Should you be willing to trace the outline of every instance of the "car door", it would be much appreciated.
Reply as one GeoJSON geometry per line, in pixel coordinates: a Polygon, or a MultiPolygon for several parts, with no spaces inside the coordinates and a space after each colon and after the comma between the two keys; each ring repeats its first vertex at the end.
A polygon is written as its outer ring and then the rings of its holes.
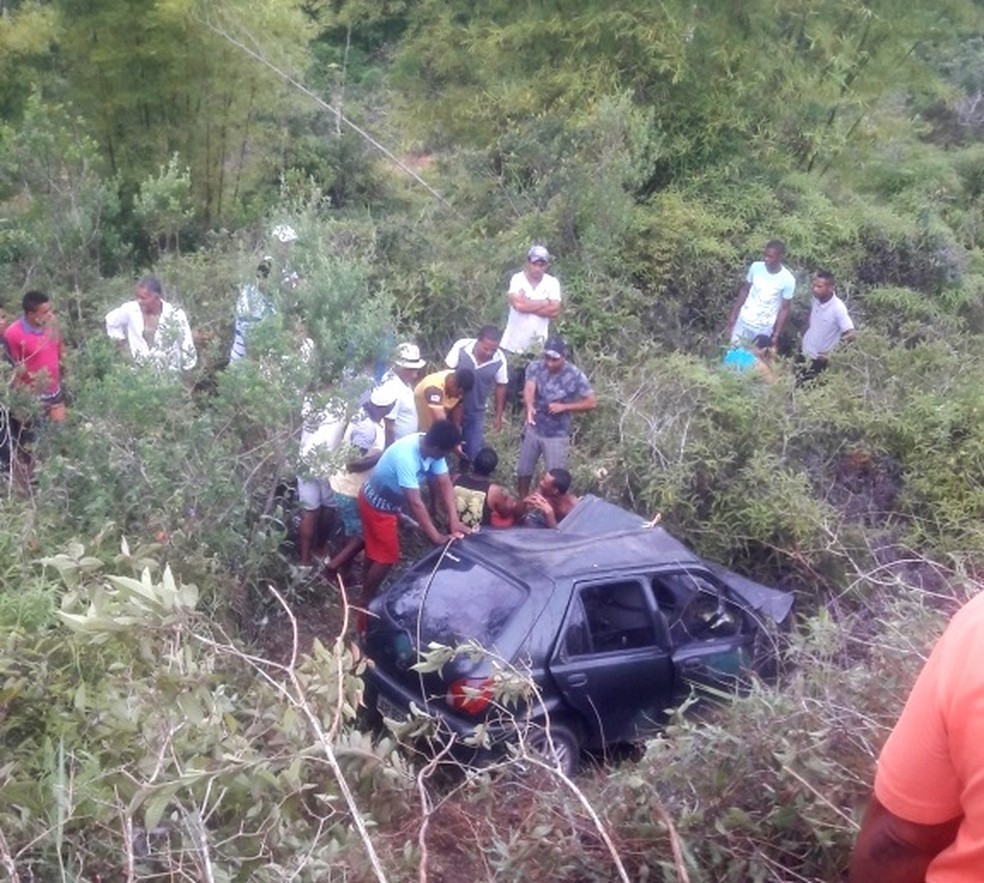
{"type": "Polygon", "coordinates": [[[681,687],[690,686],[732,690],[747,674],[750,661],[749,648],[753,636],[745,610],[732,599],[725,587],[709,572],[693,568],[658,573],[651,582],[655,602],[663,614],[669,630],[674,671],[681,687]]]}
{"type": "Polygon", "coordinates": [[[668,633],[662,617],[656,608],[646,580],[642,578],[577,583],[549,668],[552,677],[568,705],[577,710],[588,732],[585,742],[589,747],[636,739],[656,729],[662,720],[673,690],[673,676],[668,633]]]}

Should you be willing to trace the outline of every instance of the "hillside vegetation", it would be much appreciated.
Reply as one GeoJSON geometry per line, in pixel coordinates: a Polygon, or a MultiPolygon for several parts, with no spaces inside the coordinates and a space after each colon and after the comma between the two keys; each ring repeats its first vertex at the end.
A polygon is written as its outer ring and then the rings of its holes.
{"type": "MultiPolygon", "coordinates": [[[[13,0],[0,19],[0,300],[11,315],[29,288],[50,292],[65,341],[69,420],[42,435],[35,485],[26,497],[3,485],[0,516],[0,862],[10,880],[840,880],[880,746],[945,618],[977,589],[984,548],[984,198],[984,45],[979,4],[773,0],[728,4],[364,0],[133,3],[13,0]],[[796,594],[800,619],[782,680],[707,714],[681,715],[636,757],[589,770],[570,783],[527,761],[517,770],[458,776],[357,727],[364,664],[333,629],[297,658],[269,653],[269,634],[343,615],[335,590],[292,587],[286,511],[276,489],[296,473],[302,389],[345,399],[350,372],[390,355],[397,340],[415,339],[435,367],[451,342],[505,316],[505,285],[533,241],[549,245],[566,303],[557,325],[598,392],[599,409],[578,419],[572,463],[576,487],[653,516],[700,554],[796,594]],[[746,267],[772,238],[784,239],[798,286],[775,386],[759,386],[719,370],[728,311],[746,267]],[[105,336],[101,320],[150,271],[189,313],[199,346],[199,365],[184,379],[134,369],[105,336]],[[289,259],[303,280],[262,344],[269,357],[226,370],[236,290],[277,247],[270,229],[287,222],[300,234],[289,259]],[[809,311],[809,277],[830,269],[859,329],[857,341],[838,350],[822,384],[795,387],[791,365],[809,311]],[[297,357],[298,321],[316,345],[313,360],[297,357]]],[[[515,461],[519,425],[512,421],[493,441],[507,482],[515,461]]],[[[31,409],[4,384],[3,404],[31,409]]]]}

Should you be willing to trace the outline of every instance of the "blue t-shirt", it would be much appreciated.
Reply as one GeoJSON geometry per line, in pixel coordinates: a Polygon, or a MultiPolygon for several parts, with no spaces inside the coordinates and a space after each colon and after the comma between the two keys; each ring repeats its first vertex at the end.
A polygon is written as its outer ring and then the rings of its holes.
{"type": "Polygon", "coordinates": [[[742,347],[733,347],[727,351],[723,359],[723,365],[732,370],[743,373],[754,369],[758,359],[757,355],[742,347]]]}
{"type": "Polygon", "coordinates": [[[419,489],[421,480],[428,475],[437,476],[449,472],[445,457],[426,458],[421,455],[420,447],[423,433],[415,433],[399,439],[384,451],[373,472],[364,485],[363,490],[366,499],[374,508],[387,512],[398,512],[405,502],[404,489],[419,489]]]}

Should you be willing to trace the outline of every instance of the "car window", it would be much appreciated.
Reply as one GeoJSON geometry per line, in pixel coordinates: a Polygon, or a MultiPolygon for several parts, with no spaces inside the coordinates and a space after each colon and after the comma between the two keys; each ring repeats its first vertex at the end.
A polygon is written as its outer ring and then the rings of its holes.
{"type": "Polygon", "coordinates": [[[658,575],[653,579],[652,588],[657,605],[666,617],[672,640],[676,646],[691,640],[705,640],[735,636],[743,631],[744,617],[741,608],[726,597],[722,588],[706,575],[690,571],[658,575]]]}
{"type": "Polygon", "coordinates": [[[470,639],[489,646],[500,635],[506,624],[528,595],[524,588],[468,558],[446,555],[436,572],[429,569],[419,571],[398,590],[391,593],[387,602],[387,609],[396,624],[415,635],[418,624],[418,616],[423,600],[423,613],[420,617],[421,637],[424,643],[434,641],[453,646],[470,639]]]}
{"type": "Polygon", "coordinates": [[[581,655],[592,652],[600,653],[639,648],[661,644],[649,604],[646,598],[642,584],[636,581],[587,585],[578,590],[575,609],[571,613],[565,635],[565,648],[570,655],[581,655]]]}

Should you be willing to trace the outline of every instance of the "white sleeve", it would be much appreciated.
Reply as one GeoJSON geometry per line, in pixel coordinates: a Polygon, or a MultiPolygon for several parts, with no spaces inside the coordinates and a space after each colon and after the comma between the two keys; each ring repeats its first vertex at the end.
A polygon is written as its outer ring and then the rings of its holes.
{"type": "Polygon", "coordinates": [[[124,304],[119,307],[112,310],[105,316],[105,323],[106,331],[109,337],[116,340],[126,340],[129,323],[127,304],[124,304]]]}
{"type": "Polygon", "coordinates": [[[188,320],[184,310],[180,308],[176,310],[176,318],[178,322],[181,333],[181,369],[193,369],[197,363],[197,352],[188,320]]]}
{"type": "Polygon", "coordinates": [[[461,352],[466,346],[468,341],[465,339],[461,339],[454,344],[446,356],[445,363],[448,368],[454,369],[458,367],[461,352]]]}

